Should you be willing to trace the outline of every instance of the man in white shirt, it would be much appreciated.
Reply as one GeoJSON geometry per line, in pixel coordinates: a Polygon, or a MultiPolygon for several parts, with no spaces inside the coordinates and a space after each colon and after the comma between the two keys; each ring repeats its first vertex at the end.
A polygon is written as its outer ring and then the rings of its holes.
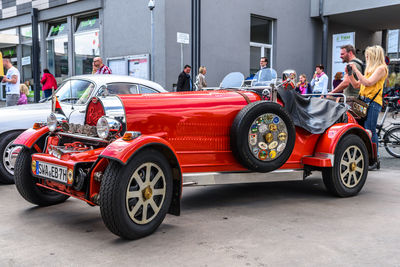
{"type": "Polygon", "coordinates": [[[15,68],[12,64],[10,59],[9,58],[5,58],[4,57],[3,62],[4,67],[8,70],[6,75],[2,80],[3,83],[6,83],[6,106],[12,106],[17,105],[20,95],[20,74],[17,68],[15,68]]]}
{"type": "Polygon", "coordinates": [[[322,65],[317,65],[316,68],[316,70],[313,78],[310,83],[313,88],[313,94],[327,94],[328,92],[327,88],[328,86],[328,82],[329,78],[328,77],[324,72],[324,66],[322,65]]]}

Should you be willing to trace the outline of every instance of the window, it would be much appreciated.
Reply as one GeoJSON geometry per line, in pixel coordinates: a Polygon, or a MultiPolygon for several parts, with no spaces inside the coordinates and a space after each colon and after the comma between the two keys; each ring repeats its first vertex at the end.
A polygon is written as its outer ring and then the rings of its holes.
{"type": "MultiPolygon", "coordinates": [[[[22,70],[21,75],[23,81],[30,80],[33,84],[33,76],[31,63],[32,61],[32,28],[29,24],[29,26],[23,26],[20,28],[20,32],[22,48],[22,55],[21,66],[22,70]]],[[[39,29],[39,40],[40,38],[40,27],[39,29]]]]}
{"type": "MultiPolygon", "coordinates": [[[[109,95],[128,94],[137,94],[138,90],[137,91],[137,86],[136,84],[124,83],[113,83],[111,84],[107,84],[107,90],[109,95]]],[[[99,92],[100,96],[103,92],[99,92]]]]}
{"type": "Polygon", "coordinates": [[[47,52],[48,68],[53,75],[57,78],[66,78],[68,75],[68,27],[67,22],[58,22],[60,23],[50,24],[49,27],[49,31],[46,39],[47,41],[47,52]]]}
{"type": "Polygon", "coordinates": [[[95,87],[95,85],[89,81],[83,80],[68,80],[61,85],[57,91],[56,95],[57,95],[60,102],[73,103],[80,104],[84,104],[86,103],[95,87]]]}
{"type": "Polygon", "coordinates": [[[151,88],[141,85],[139,85],[139,88],[140,94],[145,94],[154,93],[158,93],[157,91],[151,88]]]}
{"type": "Polygon", "coordinates": [[[273,21],[269,19],[257,16],[251,15],[250,36],[250,75],[255,74],[260,68],[260,58],[265,56],[268,60],[267,67],[273,67],[272,57],[272,53],[273,45],[272,47],[273,27],[273,21]]]}
{"type": "Polygon", "coordinates": [[[75,75],[88,74],[92,73],[92,68],[93,58],[100,55],[99,32],[99,19],[97,14],[93,15],[84,17],[78,19],[77,24],[76,30],[74,34],[75,50],[74,49],[75,61],[75,75]]]}

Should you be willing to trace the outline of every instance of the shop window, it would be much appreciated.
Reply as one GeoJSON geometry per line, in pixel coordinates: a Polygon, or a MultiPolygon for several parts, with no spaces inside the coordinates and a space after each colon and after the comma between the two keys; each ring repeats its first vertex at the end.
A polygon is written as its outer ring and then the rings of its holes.
{"type": "Polygon", "coordinates": [[[388,78],[385,89],[386,91],[390,89],[395,89],[397,90],[400,86],[400,55],[399,51],[400,39],[400,32],[399,28],[394,30],[388,30],[387,39],[387,54],[390,59],[390,63],[388,66],[389,73],[388,78]]]}
{"type": "Polygon", "coordinates": [[[74,34],[74,44],[75,66],[75,75],[88,74],[92,73],[92,65],[94,57],[100,56],[99,30],[99,19],[97,14],[93,15],[84,17],[78,19],[77,22],[76,30],[74,34]]]}
{"type": "MultiPolygon", "coordinates": [[[[32,63],[32,28],[29,24],[28,26],[23,26],[20,28],[20,32],[22,48],[22,55],[21,64],[22,69],[21,76],[23,81],[27,81],[28,79],[32,84],[33,82],[32,63]]],[[[39,29],[39,41],[40,39],[40,27],[39,29]]],[[[40,54],[40,49],[39,52],[40,54]]]]}
{"type": "Polygon", "coordinates": [[[250,35],[250,75],[255,74],[260,68],[259,62],[261,57],[265,57],[268,59],[268,63],[267,67],[272,67],[272,51],[273,47],[272,42],[273,30],[273,20],[253,15],[251,16],[250,35]]]}
{"type": "Polygon", "coordinates": [[[48,68],[53,75],[58,78],[66,78],[68,75],[68,31],[67,22],[59,22],[61,23],[49,24],[49,31],[46,39],[47,43],[47,52],[48,68]]]}

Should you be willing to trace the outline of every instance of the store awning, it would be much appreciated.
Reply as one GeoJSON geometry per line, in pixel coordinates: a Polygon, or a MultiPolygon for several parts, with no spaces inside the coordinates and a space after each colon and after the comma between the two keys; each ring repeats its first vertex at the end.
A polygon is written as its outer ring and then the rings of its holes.
{"type": "Polygon", "coordinates": [[[0,34],[0,48],[2,47],[6,47],[16,45],[19,43],[18,40],[18,36],[14,35],[6,34],[0,34]]]}
{"type": "Polygon", "coordinates": [[[400,4],[398,5],[392,5],[388,6],[362,10],[337,14],[329,14],[329,20],[331,23],[335,23],[363,29],[373,31],[378,31],[388,29],[400,29],[400,22],[399,18],[400,10],[400,4]]]}

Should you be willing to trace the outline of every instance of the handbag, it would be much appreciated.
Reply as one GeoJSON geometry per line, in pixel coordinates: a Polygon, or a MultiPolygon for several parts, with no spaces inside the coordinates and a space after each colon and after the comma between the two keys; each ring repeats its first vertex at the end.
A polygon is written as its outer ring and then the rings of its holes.
{"type": "Polygon", "coordinates": [[[377,95],[380,93],[381,89],[375,94],[370,103],[367,103],[360,99],[360,96],[351,99],[351,107],[350,112],[352,113],[361,119],[365,119],[367,116],[368,112],[369,104],[373,102],[377,95]]]}

